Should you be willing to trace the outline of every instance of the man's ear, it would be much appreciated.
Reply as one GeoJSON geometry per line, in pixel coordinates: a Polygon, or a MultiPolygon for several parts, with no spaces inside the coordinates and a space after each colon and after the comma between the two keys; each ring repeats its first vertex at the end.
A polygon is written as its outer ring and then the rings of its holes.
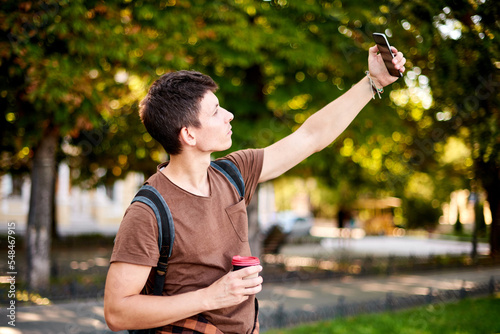
{"type": "Polygon", "coordinates": [[[192,132],[190,128],[186,127],[183,127],[180,132],[179,137],[181,141],[184,145],[192,146],[196,145],[196,139],[193,132],[192,132]]]}

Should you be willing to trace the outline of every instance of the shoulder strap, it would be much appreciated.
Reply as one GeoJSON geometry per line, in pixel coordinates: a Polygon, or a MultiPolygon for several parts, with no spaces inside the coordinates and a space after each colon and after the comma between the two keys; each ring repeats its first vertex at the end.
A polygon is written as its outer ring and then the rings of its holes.
{"type": "Polygon", "coordinates": [[[175,236],[175,229],[172,216],[168,206],[163,197],[155,188],[149,185],[143,185],[140,189],[132,201],[132,203],[137,201],[146,204],[151,207],[156,217],[158,226],[159,236],[158,242],[160,253],[160,257],[157,265],[153,293],[155,295],[162,295],[166,272],[168,264],[168,259],[171,255],[175,236]]]}
{"type": "Polygon", "coordinates": [[[222,160],[211,161],[211,165],[225,175],[228,180],[233,184],[238,191],[240,197],[244,197],[245,191],[245,185],[241,174],[239,170],[233,162],[227,159],[220,159],[222,160]]]}

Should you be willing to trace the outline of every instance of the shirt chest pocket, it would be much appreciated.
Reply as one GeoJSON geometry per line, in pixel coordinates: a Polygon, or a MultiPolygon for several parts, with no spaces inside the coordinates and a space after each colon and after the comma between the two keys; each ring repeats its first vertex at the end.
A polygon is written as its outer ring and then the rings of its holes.
{"type": "Polygon", "coordinates": [[[228,217],[235,232],[239,238],[243,242],[248,242],[248,220],[245,202],[242,198],[238,203],[228,207],[225,210],[228,217]]]}

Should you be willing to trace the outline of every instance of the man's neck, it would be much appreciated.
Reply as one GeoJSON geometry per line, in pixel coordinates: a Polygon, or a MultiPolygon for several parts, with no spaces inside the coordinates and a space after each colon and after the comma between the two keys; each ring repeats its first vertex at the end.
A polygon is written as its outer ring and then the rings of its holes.
{"type": "Polygon", "coordinates": [[[210,196],[210,189],[207,170],[210,165],[210,155],[200,155],[194,156],[185,152],[177,155],[171,155],[169,163],[162,171],[162,172],[168,179],[179,187],[195,195],[207,197],[210,196]]]}

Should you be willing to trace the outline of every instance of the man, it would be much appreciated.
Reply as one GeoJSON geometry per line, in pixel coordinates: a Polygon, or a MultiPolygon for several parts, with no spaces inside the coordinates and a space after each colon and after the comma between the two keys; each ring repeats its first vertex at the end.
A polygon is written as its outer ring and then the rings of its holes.
{"type": "MultiPolygon", "coordinates": [[[[210,165],[211,153],[228,149],[231,145],[231,124],[233,114],[221,107],[215,93],[217,85],[208,77],[196,72],[183,71],[166,74],[155,82],[141,105],[141,118],[151,136],[160,142],[170,156],[169,162],[160,165],[157,172],[147,182],[158,189],[170,207],[175,225],[175,240],[167,274],[163,296],[140,295],[158,259],[158,233],[154,214],[145,204],[136,202],[127,209],[117,236],[105,288],[105,318],[111,330],[161,328],[159,333],[258,333],[258,327],[255,294],[261,291],[262,277],[243,279],[261,271],[261,266],[250,267],[237,271],[231,271],[231,258],[235,255],[250,256],[246,208],[258,183],[276,178],[312,154],[325,148],[339,136],[374,95],[374,91],[392,83],[397,79],[389,75],[375,45],[368,51],[369,74],[343,95],[309,117],[297,131],[272,145],[263,149],[238,151],[226,157],[238,167],[245,182],[246,191],[243,200],[229,181],[210,165]]],[[[405,57],[393,48],[397,55],[393,60],[396,69],[404,73],[405,57]]]]}

